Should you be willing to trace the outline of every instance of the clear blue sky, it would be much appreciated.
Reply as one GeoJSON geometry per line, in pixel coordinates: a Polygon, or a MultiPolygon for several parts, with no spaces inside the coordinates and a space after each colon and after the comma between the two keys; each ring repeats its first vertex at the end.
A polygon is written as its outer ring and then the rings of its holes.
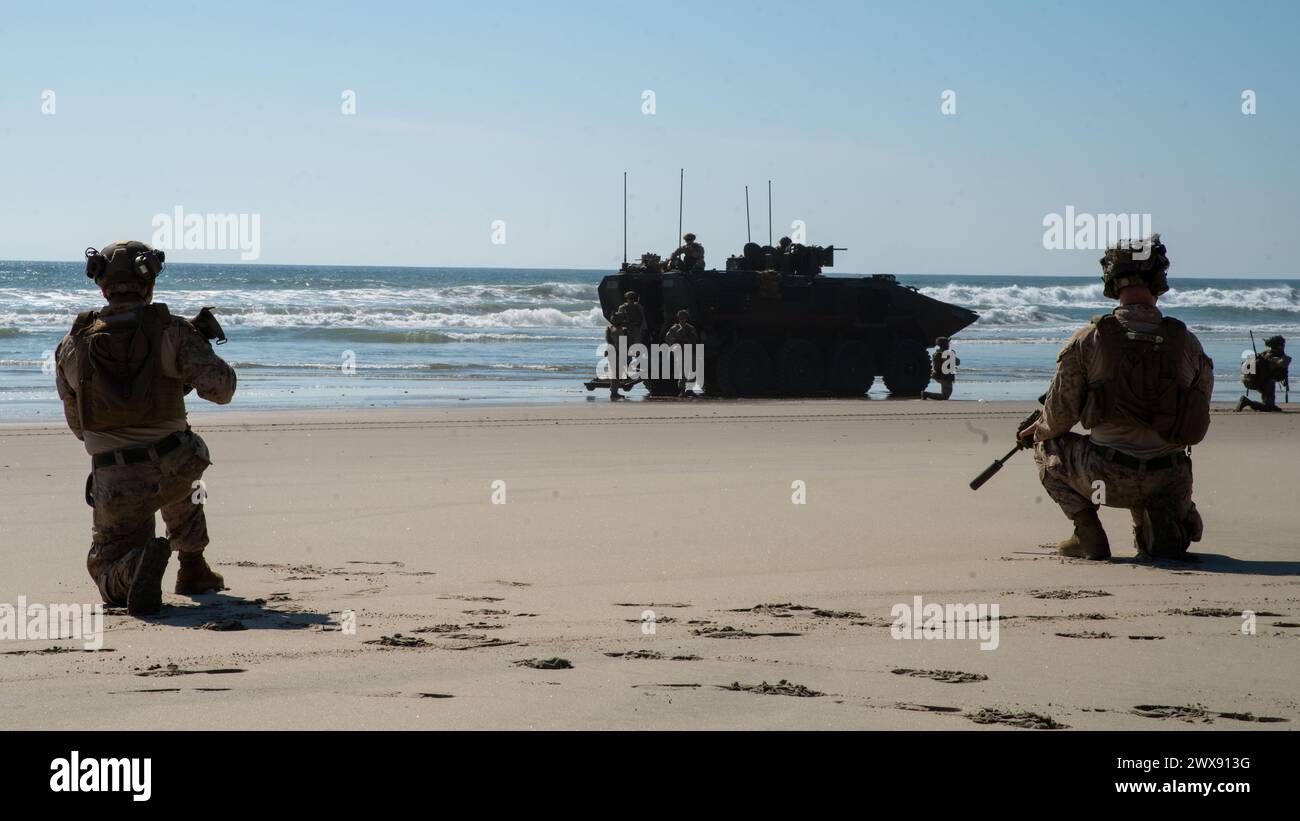
{"type": "MultiPolygon", "coordinates": [[[[1081,212],[1147,212],[1166,239],[1178,274],[1295,276],[1300,194],[1300,2],[1171,3],[557,2],[186,3],[7,3],[0,30],[0,259],[76,259],[83,247],[125,237],[149,238],[151,217],[180,205],[192,213],[260,213],[263,263],[609,268],[621,258],[621,174],[630,171],[630,251],[670,251],[677,229],[677,168],[686,167],[685,227],[698,233],[715,265],[744,242],[743,185],[750,184],[755,236],[766,239],[765,181],[775,181],[777,235],[796,218],[807,222],[809,241],[849,246],[836,270],[907,273],[1094,274],[1098,252],[1043,250],[1043,216],[1072,205],[1081,212]],[[944,89],[957,92],[957,116],[939,113],[944,89]],[[357,115],[340,114],[343,89],[357,92],[357,115]],[[1241,114],[1242,90],[1256,91],[1258,114],[1241,114]],[[507,244],[492,245],[490,225],[505,219],[507,244]],[[41,114],[43,90],[56,92],[56,115],[41,114]],[[655,91],[657,114],[640,113],[646,89],[655,91]]],[[[232,261],[232,252],[175,252],[175,261],[232,261]]]]}

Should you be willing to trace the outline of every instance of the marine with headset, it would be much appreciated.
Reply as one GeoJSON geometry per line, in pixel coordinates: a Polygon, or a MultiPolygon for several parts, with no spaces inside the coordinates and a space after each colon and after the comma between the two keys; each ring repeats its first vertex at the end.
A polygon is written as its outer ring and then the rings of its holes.
{"type": "Polygon", "coordinates": [[[205,491],[199,481],[210,462],[206,444],[187,424],[184,397],[191,387],[204,399],[221,405],[231,402],[236,386],[236,372],[214,352],[208,339],[186,319],[172,316],[165,304],[152,303],[155,280],[164,267],[165,254],[137,241],[119,241],[99,249],[86,249],[86,273],[99,287],[108,305],[80,314],[56,350],[56,383],[69,427],[92,456],[92,470],[85,497],[93,507],[92,543],[86,565],[105,602],[126,607],[131,614],[155,613],[162,605],[162,580],[172,549],[179,554],[176,594],[191,595],[224,588],[224,578],[209,567],[203,555],[208,539],[204,509],[205,491]],[[155,538],[155,513],[161,512],[168,538],[155,538]]]}

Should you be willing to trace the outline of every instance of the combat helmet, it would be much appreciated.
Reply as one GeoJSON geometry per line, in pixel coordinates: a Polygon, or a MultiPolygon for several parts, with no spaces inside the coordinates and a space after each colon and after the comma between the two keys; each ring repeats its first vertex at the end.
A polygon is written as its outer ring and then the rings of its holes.
{"type": "Polygon", "coordinates": [[[689,233],[684,234],[683,239],[688,243],[696,241],[696,234],[687,232],[689,233]]]}
{"type": "Polygon", "coordinates": [[[676,317],[678,321],[688,321],[690,317],[689,311],[685,309],[681,309],[676,312],[676,317]]]}
{"type": "Polygon", "coordinates": [[[941,336],[936,338],[935,342],[936,346],[941,348],[945,348],[949,346],[950,342],[949,338],[945,336],[941,336]]]}
{"type": "Polygon", "coordinates": [[[1274,335],[1264,340],[1265,347],[1280,349],[1284,348],[1286,342],[1285,338],[1279,335],[1274,335]]]}
{"type": "Polygon", "coordinates": [[[1146,240],[1122,240],[1107,249],[1100,261],[1103,272],[1104,293],[1107,298],[1117,299],[1122,288],[1137,285],[1146,286],[1156,297],[1169,290],[1166,275],[1170,262],[1159,234],[1153,234],[1146,240]]]}
{"type": "Polygon", "coordinates": [[[624,293],[624,299],[630,301],[634,302],[639,301],[639,295],[634,291],[628,291],[624,293]]]}
{"type": "Polygon", "coordinates": [[[93,280],[110,295],[117,293],[143,294],[156,279],[157,275],[164,269],[165,253],[138,241],[116,241],[99,250],[89,246],[85,251],[86,265],[86,275],[93,280]]]}

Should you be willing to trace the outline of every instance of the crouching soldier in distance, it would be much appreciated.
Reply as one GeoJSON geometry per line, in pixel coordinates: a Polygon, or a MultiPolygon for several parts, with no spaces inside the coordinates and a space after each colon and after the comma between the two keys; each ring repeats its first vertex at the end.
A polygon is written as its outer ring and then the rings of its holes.
{"type": "Polygon", "coordinates": [[[121,241],[86,251],[87,274],[98,286],[108,306],[80,314],[56,350],[56,384],[68,426],[91,454],[92,468],[85,497],[93,507],[92,543],[86,565],[105,602],[126,607],[131,614],[151,613],[161,609],[163,576],[172,550],[178,551],[180,566],[174,592],[188,596],[224,587],[224,579],[207,565],[203,555],[208,539],[200,478],[210,463],[207,445],[187,424],[184,396],[192,386],[202,398],[222,405],[231,401],[236,388],[236,372],[215,354],[208,340],[187,320],[172,316],[165,305],[152,303],[155,279],[164,267],[165,254],[137,241],[121,241]],[[155,538],[155,514],[161,511],[168,538],[155,538]]]}
{"type": "Polygon", "coordinates": [[[1145,241],[1120,242],[1102,257],[1104,293],[1121,305],[1075,333],[1062,349],[1040,419],[1018,433],[1023,442],[1032,439],[1039,476],[1046,491],[1074,523],[1074,535],[1057,545],[1061,555],[1098,560],[1110,558],[1110,546],[1097,514],[1098,504],[1130,509],[1138,554],[1151,558],[1182,558],[1191,542],[1201,539],[1202,523],[1192,499],[1192,467],[1188,448],[1202,440],[1209,425],[1209,400],[1213,386],[1213,366],[1195,335],[1176,319],[1162,315],[1155,303],[1168,288],[1166,273],[1170,263],[1158,234],[1145,241]],[[1070,432],[1077,422],[1090,432],[1085,436],[1070,432]]]}
{"type": "Polygon", "coordinates": [[[946,400],[951,397],[955,380],[956,368],[960,365],[960,361],[949,348],[950,343],[948,337],[939,337],[936,341],[936,350],[932,357],[932,368],[931,379],[940,385],[941,393],[935,393],[926,391],[922,393],[922,399],[946,400]]]}
{"type": "Polygon", "coordinates": [[[1237,413],[1248,407],[1255,411],[1273,412],[1282,410],[1276,405],[1276,384],[1281,383],[1289,389],[1289,365],[1292,359],[1285,354],[1285,338],[1275,335],[1265,340],[1266,350],[1243,362],[1243,383],[1247,390],[1257,390],[1260,394],[1262,402],[1256,402],[1245,395],[1240,398],[1236,407],[1237,413]]]}

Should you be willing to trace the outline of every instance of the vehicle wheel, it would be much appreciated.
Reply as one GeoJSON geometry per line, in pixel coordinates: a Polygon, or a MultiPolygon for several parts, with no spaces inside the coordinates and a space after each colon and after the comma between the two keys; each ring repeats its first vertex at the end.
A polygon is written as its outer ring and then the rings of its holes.
{"type": "Polygon", "coordinates": [[[874,382],[875,358],[869,346],[861,340],[843,340],[836,345],[831,358],[830,386],[833,393],[840,396],[860,396],[866,394],[874,382]]]}
{"type": "Polygon", "coordinates": [[[892,354],[892,361],[886,364],[884,381],[891,394],[895,396],[919,396],[930,381],[930,360],[925,347],[914,340],[899,337],[894,344],[892,354]]]}
{"type": "Polygon", "coordinates": [[[815,394],[821,389],[823,380],[823,354],[816,344],[806,339],[790,339],[784,343],[778,357],[778,370],[781,392],[788,395],[803,396],[815,394]]]}
{"type": "Polygon", "coordinates": [[[745,396],[759,395],[768,391],[771,383],[772,369],[770,358],[762,345],[755,340],[740,340],[726,351],[720,369],[724,392],[730,395],[745,396]]]}

